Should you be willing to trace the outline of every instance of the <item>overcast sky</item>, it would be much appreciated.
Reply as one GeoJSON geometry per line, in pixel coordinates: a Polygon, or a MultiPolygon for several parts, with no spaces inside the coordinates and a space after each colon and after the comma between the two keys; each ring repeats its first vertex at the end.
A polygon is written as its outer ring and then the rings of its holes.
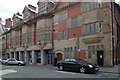
{"type": "Polygon", "coordinates": [[[37,4],[38,0],[0,0],[0,17],[1,17],[3,21],[7,18],[12,18],[13,14],[17,12],[18,12],[22,13],[23,9],[24,9],[25,5],[31,4],[37,7],[37,4]]]}
{"type": "MultiPolygon", "coordinates": [[[[6,18],[12,18],[14,13],[18,12],[22,13],[23,9],[24,9],[25,5],[31,4],[37,7],[37,4],[38,0],[0,0],[0,16],[4,22],[6,18]]],[[[119,2],[120,0],[116,0],[114,1],[119,2]]]]}

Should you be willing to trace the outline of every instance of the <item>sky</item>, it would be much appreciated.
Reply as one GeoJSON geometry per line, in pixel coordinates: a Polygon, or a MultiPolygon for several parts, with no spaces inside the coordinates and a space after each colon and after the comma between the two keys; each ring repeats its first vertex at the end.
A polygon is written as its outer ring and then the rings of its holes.
{"type": "Polygon", "coordinates": [[[5,19],[10,18],[12,18],[14,13],[20,12],[22,15],[23,8],[24,10],[25,5],[31,4],[37,7],[37,4],[38,0],[0,0],[0,16],[2,19],[2,21],[5,21],[5,19]]]}
{"type": "MultiPolygon", "coordinates": [[[[14,13],[20,12],[22,15],[23,8],[24,10],[25,5],[31,4],[37,7],[37,4],[38,0],[0,0],[0,17],[1,17],[3,22],[6,20],[4,19],[11,18],[12,18],[14,13]]],[[[118,3],[120,0],[114,0],[118,3]]]]}

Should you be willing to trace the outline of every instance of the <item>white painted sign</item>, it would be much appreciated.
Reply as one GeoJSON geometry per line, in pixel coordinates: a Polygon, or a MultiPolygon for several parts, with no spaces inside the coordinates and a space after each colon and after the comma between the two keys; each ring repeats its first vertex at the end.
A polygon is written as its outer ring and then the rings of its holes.
{"type": "Polygon", "coordinates": [[[100,55],[100,58],[102,58],[102,55],[100,55]]]}
{"type": "Polygon", "coordinates": [[[10,69],[8,70],[0,70],[0,76],[7,74],[14,73],[18,72],[15,70],[10,69]]]}

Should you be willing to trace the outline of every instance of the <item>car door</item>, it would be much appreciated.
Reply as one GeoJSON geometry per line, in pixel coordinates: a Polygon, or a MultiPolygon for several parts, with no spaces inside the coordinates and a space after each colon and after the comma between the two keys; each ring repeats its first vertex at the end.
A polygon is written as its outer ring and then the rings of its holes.
{"type": "Polygon", "coordinates": [[[61,64],[63,65],[65,70],[69,70],[69,59],[65,59],[63,63],[61,64]]]}
{"type": "Polygon", "coordinates": [[[14,65],[18,64],[17,60],[15,59],[12,60],[14,65]]]}
{"type": "Polygon", "coordinates": [[[12,64],[12,59],[10,59],[6,62],[9,64],[12,64]]]}
{"type": "Polygon", "coordinates": [[[16,64],[16,60],[14,59],[10,59],[9,61],[8,59],[8,64],[14,64],[12,65],[16,64]]]}
{"type": "Polygon", "coordinates": [[[76,71],[79,67],[79,66],[76,61],[75,59],[70,59],[69,64],[69,69],[71,70],[75,70],[76,71]]]}

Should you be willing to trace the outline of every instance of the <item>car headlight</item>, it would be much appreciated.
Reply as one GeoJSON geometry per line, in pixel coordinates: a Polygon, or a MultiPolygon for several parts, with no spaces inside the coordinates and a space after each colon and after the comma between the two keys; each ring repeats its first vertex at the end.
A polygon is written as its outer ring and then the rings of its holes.
{"type": "Polygon", "coordinates": [[[87,65],[91,68],[94,66],[91,65],[87,65]]]}

